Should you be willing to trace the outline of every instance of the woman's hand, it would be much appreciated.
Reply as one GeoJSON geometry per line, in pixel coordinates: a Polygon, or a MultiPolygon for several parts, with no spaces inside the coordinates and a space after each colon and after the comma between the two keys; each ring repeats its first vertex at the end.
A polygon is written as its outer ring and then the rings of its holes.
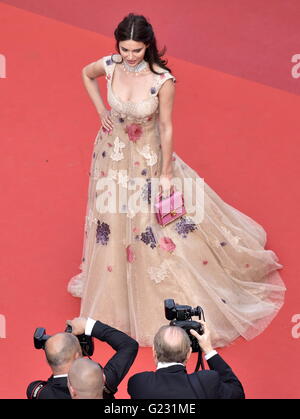
{"type": "Polygon", "coordinates": [[[103,111],[99,113],[99,114],[101,121],[102,125],[107,131],[111,131],[113,128],[113,123],[111,117],[110,112],[108,109],[104,109],[103,111]]]}
{"type": "Polygon", "coordinates": [[[159,192],[162,192],[162,197],[165,198],[171,195],[171,189],[175,187],[174,186],[172,182],[173,174],[171,173],[167,173],[169,174],[161,174],[159,180],[159,192]]]}

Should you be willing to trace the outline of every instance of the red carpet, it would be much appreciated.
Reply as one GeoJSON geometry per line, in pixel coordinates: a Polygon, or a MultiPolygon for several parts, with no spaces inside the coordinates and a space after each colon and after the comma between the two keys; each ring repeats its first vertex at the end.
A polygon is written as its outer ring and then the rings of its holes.
{"type": "MultiPolygon", "coordinates": [[[[64,330],[64,321],[79,315],[80,300],[68,295],[66,288],[69,279],[77,273],[81,258],[89,170],[93,142],[101,124],[81,82],[81,69],[86,64],[114,52],[113,29],[129,11],[147,15],[157,31],[160,46],[166,44],[168,63],[177,79],[174,115],[174,139],[176,152],[226,201],[263,225],[268,235],[267,248],[274,250],[284,267],[281,273],[287,287],[285,304],[277,317],[263,334],[249,342],[241,340],[221,352],[243,384],[247,398],[299,398],[299,337],[292,333],[292,317],[299,312],[299,289],[298,238],[300,234],[299,211],[299,130],[300,80],[291,76],[291,57],[300,52],[295,42],[299,37],[298,2],[276,0],[271,14],[267,4],[250,0],[247,7],[233,0],[229,9],[225,1],[208,2],[191,0],[189,14],[181,2],[166,2],[162,14],[161,2],[154,1],[149,9],[134,1],[115,7],[116,2],[71,1],[0,1],[0,53],[6,58],[5,67],[1,66],[0,91],[1,162],[0,166],[1,198],[0,333],[1,376],[0,381],[0,398],[24,398],[27,384],[34,379],[47,378],[50,374],[42,352],[34,349],[32,335],[37,326],[45,326],[49,334],[64,330]],[[205,36],[210,38],[210,46],[204,43],[205,36]],[[252,36],[252,47],[248,48],[252,36]]],[[[129,374],[153,368],[151,348],[142,348],[129,374]]],[[[113,352],[103,344],[98,344],[94,359],[104,364],[113,352]]],[[[127,398],[126,379],[120,386],[118,397],[127,398]]],[[[105,79],[99,81],[102,96],[106,99],[105,79]]],[[[192,371],[197,360],[193,356],[188,368],[192,371]]]]}

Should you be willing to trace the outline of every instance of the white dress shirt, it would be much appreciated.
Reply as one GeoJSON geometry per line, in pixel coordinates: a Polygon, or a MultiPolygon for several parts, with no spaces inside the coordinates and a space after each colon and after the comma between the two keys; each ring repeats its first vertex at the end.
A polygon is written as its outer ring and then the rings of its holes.
{"type": "Polygon", "coordinates": [[[97,321],[93,319],[88,317],[86,324],[85,331],[85,335],[90,336],[91,336],[92,330],[96,322],[97,321]]]}

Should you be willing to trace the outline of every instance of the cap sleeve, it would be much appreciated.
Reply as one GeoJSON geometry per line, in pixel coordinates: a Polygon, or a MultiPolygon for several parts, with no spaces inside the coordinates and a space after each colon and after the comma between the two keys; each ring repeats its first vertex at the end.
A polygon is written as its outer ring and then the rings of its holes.
{"type": "Polygon", "coordinates": [[[111,76],[111,74],[114,62],[112,61],[111,56],[112,55],[109,55],[101,57],[104,67],[106,74],[106,79],[108,80],[111,76]]]}
{"type": "Polygon", "coordinates": [[[174,75],[173,75],[168,71],[158,75],[157,75],[155,84],[154,85],[151,89],[151,94],[152,96],[156,96],[158,93],[161,87],[168,79],[172,79],[175,84],[176,80],[176,79],[174,75]]]}

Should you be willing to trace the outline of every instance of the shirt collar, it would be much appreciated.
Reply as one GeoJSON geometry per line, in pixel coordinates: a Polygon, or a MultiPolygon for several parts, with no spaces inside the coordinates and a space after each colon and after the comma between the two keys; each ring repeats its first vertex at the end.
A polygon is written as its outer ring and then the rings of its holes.
{"type": "Polygon", "coordinates": [[[63,374],[59,375],[54,375],[53,378],[57,378],[68,377],[68,374],[63,374]]]}
{"type": "Polygon", "coordinates": [[[185,367],[185,365],[181,363],[173,362],[158,362],[157,367],[156,369],[165,368],[175,365],[181,365],[185,367]]]}

